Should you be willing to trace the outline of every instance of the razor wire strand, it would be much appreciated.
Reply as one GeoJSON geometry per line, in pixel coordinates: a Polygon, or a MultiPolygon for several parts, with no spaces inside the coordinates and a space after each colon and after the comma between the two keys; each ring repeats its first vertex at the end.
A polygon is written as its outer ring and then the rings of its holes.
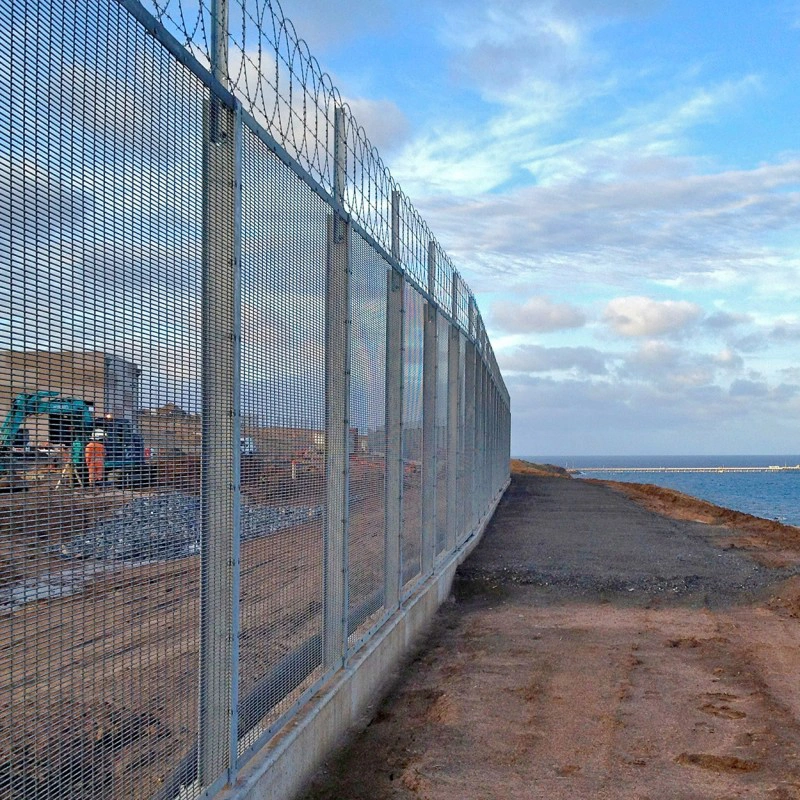
{"type": "MultiPolygon", "coordinates": [[[[402,222],[401,264],[424,292],[428,289],[426,265],[428,243],[436,240],[427,224],[397,185],[366,132],[358,123],[348,105],[283,12],[277,0],[236,0],[231,3],[229,39],[230,57],[229,74],[231,90],[241,99],[245,108],[328,193],[333,194],[334,172],[334,109],[344,108],[347,173],[343,203],[346,211],[386,250],[391,250],[391,194],[398,190],[401,196],[402,222]]],[[[206,0],[144,0],[144,5],[205,65],[210,64],[210,3],[206,0]]],[[[442,307],[450,310],[449,296],[454,265],[437,242],[438,259],[434,291],[435,298],[442,307]]],[[[463,330],[467,323],[457,320],[463,330]]]]}

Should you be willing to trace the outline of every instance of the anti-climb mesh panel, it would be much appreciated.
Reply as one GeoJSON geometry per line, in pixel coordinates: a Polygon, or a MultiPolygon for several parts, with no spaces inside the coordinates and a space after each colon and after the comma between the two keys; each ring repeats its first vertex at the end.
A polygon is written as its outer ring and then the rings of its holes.
{"type": "Polygon", "coordinates": [[[388,264],[358,234],[352,237],[350,300],[352,318],[350,368],[350,421],[348,441],[349,467],[349,634],[353,633],[383,607],[385,509],[386,391],[386,301],[388,264]]]}
{"type": "Polygon", "coordinates": [[[448,359],[449,323],[443,315],[439,315],[437,321],[437,364],[435,430],[436,454],[436,554],[444,553],[447,541],[447,477],[450,466],[448,462],[448,391],[449,370],[448,359]]]}
{"type": "Polygon", "coordinates": [[[404,349],[403,372],[403,437],[402,448],[403,470],[401,546],[402,583],[406,584],[420,574],[421,569],[423,422],[423,350],[424,298],[406,281],[404,287],[404,349]]]}
{"type": "Polygon", "coordinates": [[[11,70],[0,81],[0,415],[3,424],[0,454],[0,778],[0,798],[151,798],[183,759],[188,782],[193,778],[198,712],[198,614],[199,576],[201,177],[204,88],[113,2],[42,3],[21,1],[6,6],[0,22],[0,70],[11,70]]]}
{"type": "Polygon", "coordinates": [[[243,748],[261,733],[318,674],[321,661],[325,425],[324,390],[325,338],[325,255],[328,208],[248,130],[244,142],[242,225],[242,272],[241,583],[240,684],[239,731],[243,748]]]}

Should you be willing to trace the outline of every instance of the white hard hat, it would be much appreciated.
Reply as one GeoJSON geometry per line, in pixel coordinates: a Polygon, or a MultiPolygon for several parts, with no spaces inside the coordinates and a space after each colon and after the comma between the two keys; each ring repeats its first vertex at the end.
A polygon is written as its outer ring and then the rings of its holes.
{"type": "Polygon", "coordinates": [[[92,439],[97,440],[101,439],[105,437],[105,433],[104,431],[100,429],[95,429],[97,430],[94,430],[91,436],[92,439]]]}

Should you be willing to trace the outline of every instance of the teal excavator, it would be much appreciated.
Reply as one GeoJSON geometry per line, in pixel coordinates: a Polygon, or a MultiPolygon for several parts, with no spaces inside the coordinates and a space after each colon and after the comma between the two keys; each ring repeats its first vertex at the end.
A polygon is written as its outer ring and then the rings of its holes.
{"type": "Polygon", "coordinates": [[[82,399],[62,396],[58,391],[39,391],[31,393],[21,393],[15,397],[0,430],[0,487],[22,488],[18,475],[20,461],[26,461],[26,454],[14,452],[25,448],[24,425],[27,418],[34,415],[49,415],[49,436],[51,443],[69,446],[76,440],[87,442],[95,430],[102,430],[105,449],[105,468],[107,472],[114,470],[121,471],[123,478],[141,474],[145,465],[143,440],[132,421],[108,416],[94,416],[90,405],[82,399]]]}

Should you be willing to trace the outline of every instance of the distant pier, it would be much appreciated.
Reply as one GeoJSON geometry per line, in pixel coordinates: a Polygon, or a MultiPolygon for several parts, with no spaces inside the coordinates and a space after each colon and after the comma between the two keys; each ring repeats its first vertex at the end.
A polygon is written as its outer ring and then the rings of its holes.
{"type": "Polygon", "coordinates": [[[572,474],[594,473],[598,472],[611,473],[724,473],[747,472],[800,472],[800,465],[790,466],[770,465],[772,466],[744,466],[688,467],[584,467],[567,469],[572,474]]]}

